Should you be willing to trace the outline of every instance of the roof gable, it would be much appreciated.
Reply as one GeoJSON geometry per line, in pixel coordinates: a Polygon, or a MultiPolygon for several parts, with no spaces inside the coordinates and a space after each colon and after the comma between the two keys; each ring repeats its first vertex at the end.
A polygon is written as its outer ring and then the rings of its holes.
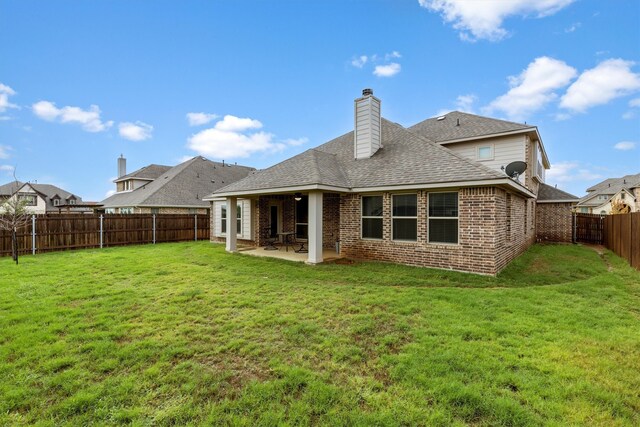
{"type": "Polygon", "coordinates": [[[130,173],[116,179],[114,182],[130,179],[137,179],[152,180],[156,179],[160,176],[165,173],[173,167],[169,166],[154,164],[150,164],[130,173]]]}
{"type": "Polygon", "coordinates": [[[437,117],[428,119],[409,127],[409,130],[439,143],[469,138],[474,138],[512,132],[530,130],[536,126],[501,120],[457,111],[453,111],[444,115],[437,117]]]}
{"type": "Polygon", "coordinates": [[[576,203],[579,199],[578,197],[559,189],[541,182],[538,192],[538,201],[546,201],[561,200],[565,201],[568,200],[575,200],[576,203]]]}

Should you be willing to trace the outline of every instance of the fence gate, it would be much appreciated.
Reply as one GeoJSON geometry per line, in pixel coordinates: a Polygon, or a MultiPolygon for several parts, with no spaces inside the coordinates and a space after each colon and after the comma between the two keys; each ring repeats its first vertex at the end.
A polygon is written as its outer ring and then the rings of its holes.
{"type": "Polygon", "coordinates": [[[575,213],[573,219],[574,241],[579,242],[597,244],[603,244],[604,216],[597,214],[593,214],[575,213]]]}

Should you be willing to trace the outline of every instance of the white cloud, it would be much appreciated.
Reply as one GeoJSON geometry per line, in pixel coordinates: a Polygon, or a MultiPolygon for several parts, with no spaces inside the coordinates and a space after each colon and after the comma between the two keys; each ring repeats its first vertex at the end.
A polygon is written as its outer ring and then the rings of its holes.
{"type": "Polygon", "coordinates": [[[391,77],[397,74],[401,71],[401,65],[397,63],[392,63],[385,65],[379,65],[375,67],[373,74],[379,77],[391,77]]]}
{"type": "Polygon", "coordinates": [[[9,102],[9,97],[15,95],[16,93],[12,88],[4,84],[0,83],[0,112],[3,112],[10,108],[19,108],[18,106],[9,102]]]}
{"type": "Polygon", "coordinates": [[[293,139],[286,139],[282,141],[285,144],[289,146],[298,146],[303,145],[309,142],[309,139],[305,137],[301,137],[303,138],[293,139]]]}
{"type": "Polygon", "coordinates": [[[212,128],[201,131],[188,139],[188,147],[193,150],[202,155],[218,159],[225,159],[243,157],[247,157],[257,152],[261,152],[273,150],[279,150],[283,148],[272,142],[273,135],[265,132],[259,132],[248,135],[236,132],[222,131],[218,129],[212,128]]]}
{"type": "Polygon", "coordinates": [[[597,173],[591,171],[587,168],[579,163],[574,161],[565,161],[552,164],[550,169],[546,173],[546,180],[548,183],[557,182],[564,183],[576,181],[586,181],[603,178],[603,176],[597,173]]]}
{"type": "Polygon", "coordinates": [[[92,132],[98,132],[105,131],[113,125],[113,121],[103,122],[100,117],[101,113],[100,108],[96,105],[91,105],[89,110],[84,110],[78,107],[66,106],[61,108],[57,108],[54,103],[47,101],[40,101],[32,105],[32,110],[35,115],[42,119],[49,121],[54,121],[58,120],[61,123],[71,123],[80,124],[85,131],[92,132]]]}
{"type": "Polygon", "coordinates": [[[640,74],[632,72],[631,68],[635,63],[619,59],[610,59],[602,62],[594,68],[584,71],[561,98],[560,106],[573,112],[584,112],[591,107],[607,103],[613,99],[630,94],[640,89],[640,74]]]}
{"type": "Polygon", "coordinates": [[[635,118],[638,112],[638,108],[640,108],[640,98],[636,98],[631,100],[630,100],[628,104],[631,109],[622,114],[622,118],[626,120],[629,120],[635,118]]]}
{"type": "Polygon", "coordinates": [[[105,197],[105,199],[110,197],[116,193],[116,190],[108,190],[105,194],[104,199],[105,197]]]}
{"type": "Polygon", "coordinates": [[[468,94],[466,95],[462,95],[458,96],[456,100],[456,104],[457,110],[464,112],[470,113],[474,113],[473,105],[478,99],[476,95],[472,94],[468,94]]]}
{"type": "Polygon", "coordinates": [[[503,112],[513,119],[522,119],[546,105],[558,97],[553,91],[569,84],[577,74],[576,70],[562,61],[548,57],[538,57],[518,76],[512,76],[508,78],[511,89],[505,94],[497,98],[488,105],[486,109],[488,113],[498,110],[503,112]]]}
{"type": "Polygon", "coordinates": [[[259,152],[275,152],[283,150],[288,146],[305,143],[307,139],[290,139],[283,142],[275,142],[273,134],[262,131],[254,132],[263,126],[260,121],[249,118],[242,118],[226,114],[223,119],[218,121],[213,128],[203,130],[191,136],[188,140],[187,147],[208,158],[219,159],[244,158],[259,152]]]}
{"type": "Polygon", "coordinates": [[[502,28],[503,21],[510,16],[526,16],[533,15],[537,17],[542,17],[552,15],[571,4],[574,0],[486,0],[482,1],[470,0],[418,0],[421,6],[433,12],[440,13],[445,22],[453,24],[454,28],[459,31],[460,38],[467,41],[472,41],[478,39],[485,39],[493,41],[501,40],[508,35],[508,31],[502,28]]]}
{"type": "Polygon", "coordinates": [[[8,174],[12,174],[13,173],[15,169],[14,166],[8,165],[0,165],[0,172],[4,172],[8,174]]]}
{"type": "Polygon", "coordinates": [[[133,141],[142,141],[151,138],[153,129],[153,126],[140,121],[136,121],[135,123],[129,122],[124,122],[119,124],[119,132],[120,136],[126,139],[133,141]]]}
{"type": "Polygon", "coordinates": [[[564,29],[565,33],[570,33],[574,32],[579,28],[581,27],[581,23],[579,22],[573,24],[569,27],[564,29]]]}
{"type": "Polygon", "coordinates": [[[10,156],[9,151],[11,151],[13,147],[0,145],[0,159],[8,159],[10,156]]]}
{"type": "Polygon", "coordinates": [[[368,58],[366,55],[362,55],[355,58],[351,61],[351,65],[357,68],[363,68],[363,66],[368,62],[368,58]]]}
{"type": "Polygon", "coordinates": [[[189,112],[186,116],[190,126],[198,126],[206,124],[218,118],[220,115],[201,112],[197,113],[189,112]]]}
{"type": "Polygon", "coordinates": [[[635,142],[627,141],[623,141],[616,143],[614,146],[615,149],[625,151],[632,150],[636,147],[636,143],[635,142]]]}
{"type": "Polygon", "coordinates": [[[248,118],[240,118],[235,116],[229,115],[225,115],[223,120],[218,121],[215,125],[215,129],[220,131],[231,132],[242,132],[251,129],[258,129],[262,128],[262,124],[260,121],[248,118]]]}
{"type": "Polygon", "coordinates": [[[385,55],[385,61],[390,61],[388,60],[395,59],[403,57],[402,56],[398,51],[394,51],[385,55]]]}

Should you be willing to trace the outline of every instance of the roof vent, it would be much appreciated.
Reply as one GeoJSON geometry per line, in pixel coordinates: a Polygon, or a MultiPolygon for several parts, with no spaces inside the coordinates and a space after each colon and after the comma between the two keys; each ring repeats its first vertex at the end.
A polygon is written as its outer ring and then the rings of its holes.
{"type": "Polygon", "coordinates": [[[363,88],[362,95],[365,96],[369,96],[373,95],[373,90],[369,88],[365,88],[364,90],[363,88]]]}

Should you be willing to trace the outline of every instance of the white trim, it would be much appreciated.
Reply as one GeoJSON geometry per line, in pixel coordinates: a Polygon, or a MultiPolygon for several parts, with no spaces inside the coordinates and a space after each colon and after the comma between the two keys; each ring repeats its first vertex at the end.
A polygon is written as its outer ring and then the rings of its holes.
{"type": "Polygon", "coordinates": [[[556,200],[537,200],[538,205],[539,204],[546,203],[578,203],[578,200],[576,199],[560,199],[556,200]]]}
{"type": "Polygon", "coordinates": [[[470,181],[463,181],[432,183],[414,184],[408,185],[404,184],[373,187],[363,187],[347,188],[314,184],[310,185],[293,187],[280,187],[256,190],[248,190],[215,194],[206,197],[202,200],[209,201],[213,201],[219,198],[261,195],[282,194],[312,190],[317,190],[342,193],[361,193],[406,191],[435,188],[452,188],[480,186],[489,186],[505,185],[512,187],[521,193],[532,198],[537,197],[533,193],[521,184],[505,176],[505,178],[498,178],[486,180],[470,181]]]}
{"type": "Polygon", "coordinates": [[[132,176],[124,176],[126,177],[121,177],[114,180],[111,182],[118,183],[116,182],[121,182],[125,180],[135,179],[138,180],[145,180],[150,182],[155,180],[156,179],[144,178],[132,176]]]}
{"type": "Polygon", "coordinates": [[[281,187],[269,188],[265,189],[247,190],[212,194],[202,199],[205,201],[211,201],[220,197],[225,198],[233,196],[245,196],[270,194],[282,194],[307,191],[317,190],[333,192],[350,192],[350,188],[313,184],[301,186],[281,187]]]}
{"type": "Polygon", "coordinates": [[[438,188],[444,189],[453,188],[483,186],[489,185],[494,186],[505,184],[532,198],[536,198],[534,194],[521,184],[516,182],[510,178],[507,177],[493,180],[468,181],[450,182],[423,184],[419,184],[392,186],[376,187],[365,187],[353,188],[351,192],[356,193],[379,192],[396,192],[404,189],[409,190],[414,190],[438,188]]]}

